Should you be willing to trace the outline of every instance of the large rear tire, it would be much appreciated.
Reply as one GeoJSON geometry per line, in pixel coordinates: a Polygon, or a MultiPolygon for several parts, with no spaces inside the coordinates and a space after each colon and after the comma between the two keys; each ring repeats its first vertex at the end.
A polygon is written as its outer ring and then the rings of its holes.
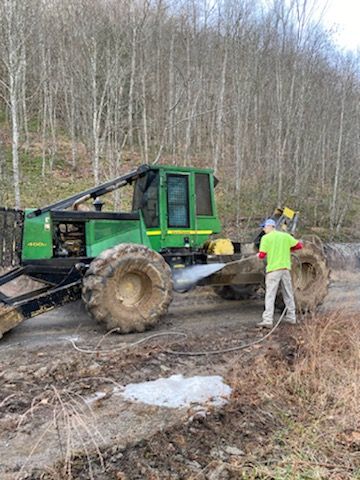
{"type": "Polygon", "coordinates": [[[173,288],[171,272],[170,268],[161,255],[142,245],[128,244],[122,244],[104,252],[92,262],[83,280],[82,297],[89,314],[100,323],[105,324],[107,330],[117,329],[119,333],[141,332],[151,327],[157,323],[161,316],[165,314],[172,299],[172,292],[173,288]]]}
{"type": "Polygon", "coordinates": [[[292,278],[295,300],[298,311],[306,311],[310,312],[315,310],[323,301],[328,292],[329,278],[330,271],[327,265],[325,256],[321,241],[313,241],[304,241],[304,245],[303,249],[298,251],[293,255],[292,266],[292,278]]]}

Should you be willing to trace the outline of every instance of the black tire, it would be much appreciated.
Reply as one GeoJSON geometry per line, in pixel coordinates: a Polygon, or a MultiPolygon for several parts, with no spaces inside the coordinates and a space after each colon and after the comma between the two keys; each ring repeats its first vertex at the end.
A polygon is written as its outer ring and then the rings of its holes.
{"type": "Polygon", "coordinates": [[[156,324],[161,316],[165,314],[172,299],[172,292],[173,288],[171,270],[161,255],[142,245],[128,244],[122,244],[111,249],[105,251],[92,262],[83,280],[82,297],[87,310],[93,318],[106,326],[107,330],[117,329],[119,333],[142,332],[156,324]]]}
{"type": "Polygon", "coordinates": [[[244,300],[249,299],[254,297],[259,286],[260,285],[248,284],[243,285],[233,285],[217,286],[213,287],[214,292],[222,298],[228,300],[244,300]]]}

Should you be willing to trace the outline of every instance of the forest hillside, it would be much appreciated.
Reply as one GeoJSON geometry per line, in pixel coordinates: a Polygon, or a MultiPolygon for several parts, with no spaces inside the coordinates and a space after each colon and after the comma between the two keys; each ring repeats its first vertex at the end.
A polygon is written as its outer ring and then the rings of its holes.
{"type": "Polygon", "coordinates": [[[331,32],[326,31],[314,14],[315,2],[275,0],[265,7],[263,2],[255,0],[221,0],[214,2],[191,0],[51,0],[0,0],[0,204],[7,206],[37,206],[121,174],[142,163],[154,162],[212,167],[221,181],[218,192],[220,214],[226,224],[241,227],[242,219],[266,215],[277,205],[287,205],[301,212],[302,226],[326,238],[354,239],[360,218],[360,141],[360,101],[359,56],[339,51],[334,44],[331,32]]]}

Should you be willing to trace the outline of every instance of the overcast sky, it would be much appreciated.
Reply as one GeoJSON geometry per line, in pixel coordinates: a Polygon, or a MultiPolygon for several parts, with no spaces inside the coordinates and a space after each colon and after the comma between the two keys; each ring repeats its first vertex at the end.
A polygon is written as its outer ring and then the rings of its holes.
{"type": "Polygon", "coordinates": [[[337,34],[336,32],[333,38],[341,48],[349,49],[355,51],[360,48],[360,0],[317,0],[319,6],[325,6],[325,10],[323,19],[323,23],[328,27],[335,26],[337,34]]]}

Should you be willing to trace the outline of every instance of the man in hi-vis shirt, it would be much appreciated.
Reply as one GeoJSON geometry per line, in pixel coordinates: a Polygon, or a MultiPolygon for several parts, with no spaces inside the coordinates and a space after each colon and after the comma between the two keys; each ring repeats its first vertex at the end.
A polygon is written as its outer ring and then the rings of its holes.
{"type": "Polygon", "coordinates": [[[291,251],[297,250],[302,248],[303,244],[287,233],[275,230],[276,222],[272,219],[266,220],[263,228],[265,233],[261,240],[259,249],[258,258],[267,260],[265,284],[266,285],[265,304],[265,310],[262,317],[262,321],[256,325],[260,327],[271,328],[273,324],[275,301],[279,285],[281,283],[283,298],[287,311],[283,320],[294,325],[296,321],[295,304],[290,271],[291,269],[291,251]]]}

